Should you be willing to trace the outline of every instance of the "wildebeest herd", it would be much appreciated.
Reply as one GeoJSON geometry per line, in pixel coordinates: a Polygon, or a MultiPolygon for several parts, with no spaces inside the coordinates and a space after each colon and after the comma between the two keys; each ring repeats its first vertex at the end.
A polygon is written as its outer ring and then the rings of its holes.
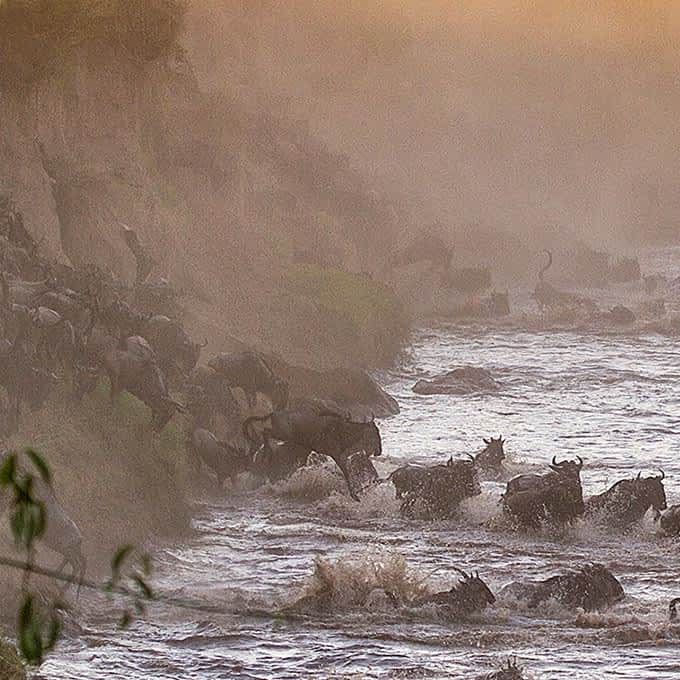
{"type": "MultiPolygon", "coordinates": [[[[137,262],[137,275],[132,286],[93,265],[74,268],[45,258],[17,212],[7,200],[0,202],[0,323],[0,382],[8,395],[0,410],[0,435],[7,437],[18,430],[24,413],[42,408],[57,383],[70,381],[74,400],[87,399],[104,375],[109,381],[111,401],[125,390],[150,408],[152,431],[161,432],[177,412],[185,415],[187,459],[196,470],[204,466],[214,474],[219,485],[246,472],[264,481],[278,482],[306,466],[313,455],[332,459],[344,477],[350,496],[356,500],[379,484],[393,484],[404,518],[446,519],[456,513],[461,503],[482,493],[481,480],[496,477],[504,470],[504,438],[484,439],[485,448],[478,454],[432,466],[405,465],[381,480],[371,459],[382,454],[381,432],[373,419],[358,418],[335,402],[313,398],[291,399],[289,386],[265,355],[253,350],[217,354],[199,366],[200,355],[207,342],[192,339],[181,321],[178,293],[166,280],[149,281],[155,263],[129,226],[122,225],[121,236],[137,262]],[[219,421],[236,422],[240,435],[226,440],[217,435],[219,421]],[[265,400],[270,412],[253,416],[253,407],[265,400]],[[238,389],[245,395],[245,407],[236,399],[238,389]]],[[[604,492],[584,499],[581,481],[583,460],[552,460],[543,474],[522,474],[509,480],[499,502],[508,521],[520,529],[571,524],[582,518],[625,530],[652,509],[662,533],[680,536],[680,504],[667,507],[662,474],[621,480],[604,492]]],[[[625,596],[617,579],[601,564],[589,564],[538,583],[511,584],[503,591],[526,600],[531,608],[553,598],[568,607],[590,610],[610,605],[625,596]]],[[[433,594],[411,604],[436,606],[458,619],[494,604],[495,596],[479,575],[462,572],[462,580],[447,591],[433,594]]],[[[76,576],[85,570],[80,533],[51,492],[43,490],[50,525],[48,546],[60,554],[76,576]]],[[[558,293],[544,281],[542,272],[535,296],[546,306],[558,293]]],[[[521,677],[516,665],[510,664],[493,678],[521,677]]],[[[670,619],[675,619],[678,600],[670,602],[670,619]]],[[[399,605],[395,594],[385,593],[388,602],[399,605]]]]}

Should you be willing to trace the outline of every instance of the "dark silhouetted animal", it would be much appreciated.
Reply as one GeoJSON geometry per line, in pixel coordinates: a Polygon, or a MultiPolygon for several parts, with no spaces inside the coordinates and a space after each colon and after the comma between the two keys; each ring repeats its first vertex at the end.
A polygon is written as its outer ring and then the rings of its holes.
{"type": "Polygon", "coordinates": [[[637,478],[618,481],[606,491],[588,498],[585,503],[585,512],[587,516],[599,519],[609,525],[624,528],[642,519],[649,508],[659,511],[666,509],[666,497],[663,484],[664,474],[662,470],[660,475],[644,478],[639,473],[637,478]]]}
{"type": "Polygon", "coordinates": [[[547,520],[559,523],[570,522],[584,513],[584,507],[580,475],[583,463],[579,456],[576,462],[568,461],[557,462],[554,457],[548,474],[540,475],[529,474],[516,477],[509,481],[502,499],[503,510],[519,524],[523,526],[536,527],[547,520]]]}
{"type": "Polygon", "coordinates": [[[523,582],[510,584],[501,591],[501,595],[510,595],[527,602],[528,607],[534,608],[542,603],[552,599],[571,609],[581,608],[587,612],[607,607],[623,599],[625,595],[623,588],[614,575],[604,565],[595,563],[586,565],[577,570],[554,576],[539,582],[523,582]]]}
{"type": "Polygon", "coordinates": [[[394,471],[387,479],[394,484],[397,498],[404,498],[401,509],[405,515],[424,515],[429,518],[440,519],[450,516],[455,511],[462,500],[478,495],[481,491],[474,466],[474,459],[470,456],[471,460],[459,460],[455,461],[451,458],[445,465],[423,466],[406,465],[394,471]]]}
{"type": "Polygon", "coordinates": [[[178,371],[181,376],[190,373],[196,366],[202,349],[207,345],[207,339],[203,344],[193,342],[179,322],[162,315],[155,315],[146,320],[143,325],[141,334],[150,344],[154,349],[158,358],[159,364],[165,375],[170,375],[178,371]]]}
{"type": "Polygon", "coordinates": [[[221,441],[212,433],[207,430],[199,428],[193,432],[188,443],[188,451],[190,458],[190,462],[195,463],[201,461],[216,475],[218,484],[220,488],[228,477],[234,483],[239,473],[247,471],[250,467],[251,461],[249,456],[227,442],[221,441]]]}
{"type": "MultiPolygon", "coordinates": [[[[262,440],[275,439],[302,447],[330,457],[334,460],[345,476],[351,496],[356,499],[361,490],[352,475],[352,470],[348,460],[352,454],[363,451],[370,456],[379,456],[382,452],[382,444],[379,430],[374,422],[364,423],[353,422],[342,414],[327,410],[311,402],[299,404],[296,410],[280,410],[262,417],[252,416],[243,423],[243,434],[250,443],[253,455],[259,444],[252,428],[255,423],[268,423],[263,432],[262,440]]],[[[362,477],[366,472],[366,461],[362,461],[362,477]]],[[[377,481],[377,473],[373,477],[377,481]]]]}
{"type": "Polygon", "coordinates": [[[533,296],[542,312],[547,309],[567,309],[574,308],[589,311],[594,311],[597,307],[592,301],[587,298],[559,290],[544,279],[544,275],[553,264],[553,259],[551,251],[544,251],[548,256],[548,262],[539,272],[538,281],[535,287],[533,296]]]}
{"type": "Polygon", "coordinates": [[[292,443],[266,440],[254,454],[251,469],[252,473],[270,482],[277,482],[290,476],[297,470],[305,466],[311,452],[308,448],[292,443]]]}
{"type": "Polygon", "coordinates": [[[288,402],[288,386],[286,382],[276,375],[267,362],[259,353],[247,351],[231,354],[219,354],[209,361],[208,365],[224,377],[231,387],[240,387],[245,393],[251,407],[255,406],[257,393],[260,393],[268,397],[276,411],[284,409],[288,402]]]}
{"type": "Polygon", "coordinates": [[[475,463],[478,467],[493,471],[499,471],[502,467],[502,463],[505,458],[504,447],[505,441],[501,435],[496,440],[492,437],[489,439],[484,438],[483,441],[486,446],[483,450],[475,456],[475,463]]]}
{"type": "Polygon", "coordinates": [[[457,570],[462,574],[463,578],[448,591],[440,592],[420,598],[413,604],[417,606],[434,605],[443,610],[447,617],[455,619],[462,618],[483,610],[488,606],[494,604],[496,599],[486,583],[479,577],[478,573],[468,574],[461,570],[457,570]]]}
{"type": "Polygon", "coordinates": [[[676,598],[671,600],[669,604],[669,620],[674,623],[678,617],[677,607],[680,603],[680,598],[676,598]]]}
{"type": "Polygon", "coordinates": [[[523,669],[517,664],[517,660],[514,658],[510,658],[506,661],[506,665],[502,666],[499,670],[491,672],[485,676],[484,680],[524,680],[525,677],[523,673],[523,669]]]}
{"type": "Polygon", "coordinates": [[[104,357],[104,367],[110,380],[111,388],[110,393],[112,402],[123,389],[130,392],[150,408],[152,412],[152,426],[155,431],[161,431],[176,412],[185,410],[183,405],[171,398],[167,389],[164,377],[156,362],[154,352],[145,340],[138,336],[133,336],[123,341],[122,345],[107,351],[104,357]]]}

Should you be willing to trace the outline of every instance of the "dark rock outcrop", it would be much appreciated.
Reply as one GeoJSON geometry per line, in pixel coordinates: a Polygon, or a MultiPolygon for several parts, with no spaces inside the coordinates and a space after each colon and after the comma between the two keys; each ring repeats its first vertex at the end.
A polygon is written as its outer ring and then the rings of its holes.
{"type": "Polygon", "coordinates": [[[429,380],[423,379],[418,381],[412,389],[415,393],[424,395],[439,394],[469,394],[479,392],[495,392],[501,387],[487,369],[470,366],[464,366],[453,370],[429,380]]]}

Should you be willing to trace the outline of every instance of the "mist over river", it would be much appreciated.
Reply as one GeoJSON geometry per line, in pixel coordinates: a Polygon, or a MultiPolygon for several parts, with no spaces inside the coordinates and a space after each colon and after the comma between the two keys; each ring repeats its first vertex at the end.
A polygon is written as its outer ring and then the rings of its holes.
{"type": "MultiPolygon", "coordinates": [[[[188,611],[157,603],[125,633],[115,629],[118,610],[97,596],[84,595],[79,606],[80,635],[68,637],[40,671],[49,680],[273,678],[475,678],[485,675],[514,653],[532,678],[680,678],[680,626],[668,623],[667,601],[680,595],[678,542],[656,536],[651,516],[626,535],[605,531],[584,522],[558,533],[515,533],[502,521],[498,500],[503,482],[483,482],[483,494],[464,504],[457,519],[432,523],[401,519],[391,484],[377,487],[356,504],[345,495],[341,478],[328,468],[314,468],[278,485],[205,493],[195,504],[194,534],[182,543],[154,546],[158,591],[220,607],[221,614],[188,611]],[[547,577],[564,568],[595,559],[607,565],[623,584],[627,599],[602,613],[573,613],[556,606],[531,611],[502,596],[486,612],[458,624],[442,620],[434,611],[353,607],[349,591],[347,608],[302,615],[283,611],[309,589],[316,557],[327,561],[327,575],[340,591],[380,572],[398,590],[406,580],[424,581],[430,589],[447,588],[458,579],[452,566],[478,571],[496,594],[511,580],[547,577]]],[[[584,457],[582,480],[586,497],[622,478],[663,468],[669,505],[680,501],[680,359],[675,338],[650,333],[467,327],[439,321],[417,328],[401,365],[377,377],[400,402],[402,414],[381,423],[385,453],[376,462],[381,476],[407,461],[430,463],[482,447],[482,437],[505,435],[510,474],[539,469],[552,457],[584,457]],[[478,396],[418,396],[410,390],[417,379],[462,363],[487,367],[503,386],[497,393],[478,396]]]]}

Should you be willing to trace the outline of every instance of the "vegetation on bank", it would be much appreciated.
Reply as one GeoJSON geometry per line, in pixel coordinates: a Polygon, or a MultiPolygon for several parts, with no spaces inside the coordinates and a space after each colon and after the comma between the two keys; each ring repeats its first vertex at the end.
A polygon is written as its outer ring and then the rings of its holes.
{"type": "Polygon", "coordinates": [[[349,357],[368,357],[384,361],[395,354],[408,328],[408,318],[401,302],[391,288],[367,275],[348,272],[337,268],[325,268],[311,263],[291,268],[284,277],[284,289],[287,295],[304,300],[316,311],[318,325],[326,333],[328,346],[349,357]]]}
{"type": "Polygon", "coordinates": [[[131,542],[140,543],[152,536],[167,535],[188,528],[189,510],[185,500],[182,479],[184,471],[184,439],[182,422],[176,417],[159,436],[151,433],[149,409],[131,395],[123,392],[112,407],[108,393],[108,382],[103,379],[97,390],[79,402],[74,401],[68,383],[57,390],[44,409],[25,418],[20,431],[7,442],[9,449],[22,449],[27,441],[48,456],[53,474],[55,491],[60,501],[81,529],[88,561],[94,567],[107,565],[111,546],[131,542]]]}

